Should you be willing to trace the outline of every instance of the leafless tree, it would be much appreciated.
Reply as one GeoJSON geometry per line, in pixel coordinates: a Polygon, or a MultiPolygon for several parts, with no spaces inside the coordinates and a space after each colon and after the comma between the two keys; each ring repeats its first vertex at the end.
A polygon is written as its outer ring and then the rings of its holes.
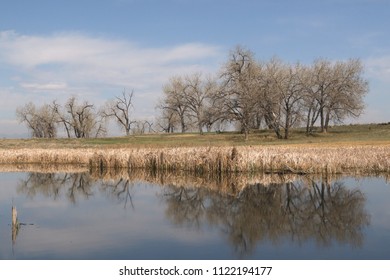
{"type": "Polygon", "coordinates": [[[131,130],[132,134],[136,134],[140,135],[141,134],[150,133],[154,132],[153,125],[153,123],[147,120],[136,120],[135,122],[134,120],[134,125],[131,130]]]}
{"type": "Polygon", "coordinates": [[[347,117],[358,117],[363,112],[364,106],[364,97],[368,91],[368,82],[362,77],[363,71],[363,67],[361,61],[357,59],[352,59],[345,62],[339,61],[334,64],[333,71],[333,80],[332,91],[329,100],[324,108],[325,110],[325,117],[323,131],[326,132],[328,128],[329,123],[332,119],[337,122],[342,121],[347,117]]]}
{"type": "Polygon", "coordinates": [[[318,77],[314,74],[316,71],[315,64],[311,65],[307,65],[302,68],[302,74],[300,75],[301,83],[303,86],[303,112],[305,115],[306,121],[305,119],[306,125],[306,134],[312,134],[315,124],[319,118],[320,114],[320,102],[318,102],[319,90],[317,86],[314,86],[318,77]]]}
{"type": "Polygon", "coordinates": [[[173,132],[177,125],[178,120],[182,132],[197,128],[201,135],[205,126],[209,132],[214,123],[221,119],[220,113],[216,109],[217,102],[216,93],[218,90],[217,81],[211,76],[204,78],[201,72],[197,72],[189,75],[172,77],[163,89],[164,93],[164,98],[158,103],[160,104],[156,107],[162,111],[163,127],[160,120],[159,125],[165,131],[173,132]]]}
{"type": "Polygon", "coordinates": [[[240,124],[242,132],[245,134],[246,141],[248,138],[251,121],[256,114],[257,106],[258,106],[256,97],[259,91],[259,85],[258,81],[259,73],[259,64],[254,60],[254,56],[251,51],[238,46],[231,53],[228,61],[224,66],[221,72],[221,77],[223,85],[223,89],[220,93],[220,97],[223,101],[223,109],[227,116],[232,121],[236,121],[240,124]]]}
{"type": "Polygon", "coordinates": [[[187,102],[186,103],[185,92],[186,86],[183,78],[179,76],[175,76],[170,78],[169,82],[163,86],[164,97],[159,105],[159,106],[163,111],[167,110],[169,112],[176,114],[180,122],[181,132],[186,132],[189,125],[189,116],[188,114],[189,110],[187,102]]]}
{"type": "Polygon", "coordinates": [[[160,102],[160,104],[155,108],[160,111],[160,113],[156,119],[156,124],[157,130],[159,130],[166,133],[172,133],[176,131],[177,127],[181,126],[179,125],[180,121],[175,111],[165,108],[164,109],[164,104],[160,102]]]}
{"type": "Polygon", "coordinates": [[[333,63],[327,60],[317,60],[312,66],[305,66],[298,63],[294,65],[285,64],[278,59],[274,58],[267,62],[259,75],[260,83],[259,106],[260,112],[263,116],[268,127],[274,130],[278,138],[289,138],[290,130],[294,125],[299,125],[306,115],[306,129],[307,133],[311,133],[315,124],[319,119],[322,132],[326,132],[330,121],[342,121],[348,116],[356,117],[360,115],[364,107],[363,97],[368,92],[368,84],[362,77],[362,66],[359,60],[350,60],[346,62],[337,62],[333,63]],[[281,134],[284,130],[284,136],[281,134]]]}
{"type": "Polygon", "coordinates": [[[281,117],[282,119],[281,110],[281,105],[282,101],[278,90],[278,85],[282,76],[281,73],[281,62],[278,58],[273,58],[266,63],[265,63],[259,76],[260,82],[260,90],[258,95],[257,95],[259,107],[257,113],[262,115],[268,128],[273,130],[278,138],[282,138],[281,127],[281,117]]]}
{"type": "Polygon", "coordinates": [[[45,104],[40,107],[37,107],[31,102],[23,106],[17,108],[16,113],[17,118],[21,123],[25,123],[30,131],[32,137],[43,138],[53,138],[57,136],[57,122],[58,120],[55,111],[51,105],[45,104]]]}
{"type": "Polygon", "coordinates": [[[301,65],[299,64],[294,65],[294,66],[286,64],[280,64],[280,68],[278,74],[275,78],[274,82],[276,86],[276,92],[277,98],[280,102],[280,121],[278,122],[284,130],[284,139],[288,139],[291,127],[292,127],[300,122],[302,111],[302,105],[304,96],[303,93],[303,87],[300,76],[303,74],[301,65]]]}
{"type": "Polygon", "coordinates": [[[190,118],[195,120],[197,126],[200,134],[203,134],[203,126],[208,122],[210,123],[210,113],[213,111],[208,107],[206,107],[209,100],[215,93],[216,89],[216,84],[215,80],[210,77],[203,79],[201,73],[195,73],[184,78],[184,97],[186,104],[188,108],[188,114],[190,118]],[[208,120],[206,120],[206,112],[208,115],[208,120]]]}
{"type": "Polygon", "coordinates": [[[308,107],[307,122],[310,126],[309,130],[306,132],[311,132],[316,121],[320,118],[321,131],[326,131],[325,126],[325,109],[327,102],[331,97],[333,82],[332,65],[330,61],[323,59],[317,59],[313,64],[309,73],[310,77],[308,80],[309,83],[305,86],[308,93],[308,98],[307,105],[311,106],[308,107]]]}
{"type": "MultiPolygon", "coordinates": [[[[214,85],[215,89],[210,91],[210,94],[209,94],[203,109],[203,124],[206,126],[207,132],[211,132],[212,128],[217,124],[223,125],[228,119],[228,115],[224,112],[223,103],[223,99],[222,99],[220,94],[221,90],[217,84],[215,83],[214,85]]],[[[219,130],[218,128],[215,129],[219,130]]]]}
{"type": "Polygon", "coordinates": [[[57,103],[56,106],[56,111],[61,123],[63,124],[68,137],[72,137],[72,135],[77,138],[83,138],[98,137],[104,135],[106,132],[104,118],[99,115],[96,111],[93,104],[85,101],[79,105],[78,101],[76,97],[70,97],[62,109],[57,103]]]}
{"type": "Polygon", "coordinates": [[[133,103],[134,89],[130,93],[123,89],[122,96],[116,96],[114,99],[107,102],[105,108],[103,112],[104,117],[113,118],[116,122],[125,132],[127,136],[130,134],[131,129],[131,125],[135,123],[135,121],[131,119],[131,112],[133,108],[133,103]]]}
{"type": "Polygon", "coordinates": [[[277,137],[288,139],[292,127],[302,124],[305,118],[307,134],[311,133],[315,125],[320,123],[321,131],[326,132],[330,122],[341,122],[348,117],[358,117],[364,109],[363,99],[368,90],[368,83],[363,77],[363,67],[359,59],[332,62],[325,59],[318,59],[312,65],[292,64],[285,63],[275,57],[264,63],[255,60],[254,54],[249,50],[239,46],[230,52],[228,61],[221,67],[219,80],[204,80],[199,73],[186,76],[173,76],[163,88],[164,96],[158,107],[163,112],[159,126],[165,131],[173,132],[179,125],[183,133],[193,125],[197,126],[201,134],[205,126],[209,132],[214,123],[228,121],[239,125],[247,140],[250,128],[260,128],[263,121],[269,129],[273,129],[277,137]]]}
{"type": "Polygon", "coordinates": [[[311,132],[314,124],[319,117],[322,132],[327,132],[331,120],[336,121],[341,121],[347,117],[358,117],[362,112],[364,108],[364,103],[363,99],[368,91],[368,83],[363,77],[363,67],[361,61],[357,59],[351,59],[345,62],[339,61],[332,63],[330,60],[320,59],[314,62],[309,73],[310,78],[306,78],[307,83],[305,89],[308,94],[306,98],[307,110],[307,132],[311,132]]]}

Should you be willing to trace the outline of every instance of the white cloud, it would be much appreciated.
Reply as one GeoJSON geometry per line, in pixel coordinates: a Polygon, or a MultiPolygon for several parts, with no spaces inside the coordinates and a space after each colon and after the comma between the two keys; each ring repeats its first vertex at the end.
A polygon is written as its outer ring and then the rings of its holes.
{"type": "MultiPolygon", "coordinates": [[[[13,104],[22,101],[46,102],[55,99],[64,99],[72,95],[78,95],[92,102],[100,102],[117,94],[124,88],[135,89],[135,103],[144,114],[154,114],[154,107],[161,92],[161,88],[171,75],[199,71],[208,72],[215,71],[219,64],[219,59],[223,58],[220,49],[216,46],[198,43],[188,43],[174,46],[154,48],[144,47],[129,41],[125,40],[91,36],[79,33],[61,33],[48,36],[22,35],[12,31],[2,31],[0,35],[0,72],[2,66],[10,76],[0,76],[0,90],[6,86],[11,88],[1,95],[14,100],[13,104]]],[[[0,111],[6,106],[0,103],[0,111]]],[[[3,129],[0,125],[0,134],[3,129]]]]}
{"type": "Polygon", "coordinates": [[[96,38],[79,34],[60,34],[46,37],[40,36],[22,36],[10,31],[0,33],[0,50],[4,62],[17,67],[21,71],[32,71],[31,78],[37,79],[46,84],[51,83],[50,78],[59,81],[73,83],[80,83],[95,82],[121,85],[136,82],[145,88],[147,81],[152,83],[151,76],[161,77],[159,76],[177,72],[177,68],[186,68],[191,69],[196,61],[209,58],[214,59],[218,54],[218,47],[197,43],[187,44],[166,48],[145,48],[123,40],[112,40],[104,38],[96,38]],[[146,74],[147,79],[143,78],[146,74]]]}
{"type": "Polygon", "coordinates": [[[26,89],[38,91],[41,91],[66,89],[67,87],[66,83],[48,83],[44,84],[32,83],[21,83],[21,86],[26,89]]]}
{"type": "Polygon", "coordinates": [[[367,69],[367,75],[370,75],[369,76],[386,82],[390,81],[390,55],[383,55],[385,56],[373,57],[369,58],[365,60],[365,64],[367,69]]]}

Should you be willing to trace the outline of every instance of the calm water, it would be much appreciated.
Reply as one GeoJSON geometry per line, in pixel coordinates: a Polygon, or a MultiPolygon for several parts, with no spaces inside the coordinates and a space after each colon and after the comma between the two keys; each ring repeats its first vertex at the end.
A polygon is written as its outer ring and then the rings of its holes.
{"type": "Polygon", "coordinates": [[[94,176],[87,173],[0,173],[0,259],[311,259],[390,259],[390,185],[381,177],[353,178],[348,177],[330,178],[268,177],[264,175],[258,178],[200,178],[171,175],[167,176],[146,174],[134,176],[94,176]],[[19,228],[12,227],[11,205],[17,208],[19,228]]]}

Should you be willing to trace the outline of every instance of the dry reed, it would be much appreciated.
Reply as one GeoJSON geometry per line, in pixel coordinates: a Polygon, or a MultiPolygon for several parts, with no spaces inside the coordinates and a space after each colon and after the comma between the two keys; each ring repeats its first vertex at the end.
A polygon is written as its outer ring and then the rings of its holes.
{"type": "Polygon", "coordinates": [[[0,164],[38,164],[42,166],[48,166],[65,164],[82,166],[92,170],[117,169],[123,168],[131,170],[140,168],[155,171],[185,171],[200,174],[216,174],[238,172],[298,173],[305,174],[324,173],[328,174],[347,173],[360,174],[390,172],[390,145],[381,145],[329,146],[285,146],[207,147],[150,148],[128,149],[106,149],[90,148],[68,149],[8,149],[0,150],[0,164]]]}

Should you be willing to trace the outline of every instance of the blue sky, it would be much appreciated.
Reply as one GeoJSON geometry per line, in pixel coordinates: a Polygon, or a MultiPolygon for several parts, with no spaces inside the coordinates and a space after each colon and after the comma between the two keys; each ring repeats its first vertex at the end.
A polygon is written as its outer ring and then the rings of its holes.
{"type": "Polygon", "coordinates": [[[308,63],[319,57],[334,60],[342,60],[350,58],[360,58],[366,67],[365,76],[370,82],[370,91],[366,98],[367,110],[356,122],[390,122],[390,28],[390,0],[301,0],[293,1],[271,0],[159,0],[69,0],[65,1],[47,0],[0,0],[0,136],[12,136],[26,133],[26,128],[15,120],[15,107],[30,101],[39,104],[53,100],[64,101],[72,94],[100,105],[108,99],[120,94],[123,88],[135,90],[135,118],[154,120],[154,106],[161,95],[161,87],[171,75],[196,72],[215,73],[226,60],[230,49],[239,44],[251,49],[258,59],[266,60],[275,55],[286,61],[308,63]]]}

